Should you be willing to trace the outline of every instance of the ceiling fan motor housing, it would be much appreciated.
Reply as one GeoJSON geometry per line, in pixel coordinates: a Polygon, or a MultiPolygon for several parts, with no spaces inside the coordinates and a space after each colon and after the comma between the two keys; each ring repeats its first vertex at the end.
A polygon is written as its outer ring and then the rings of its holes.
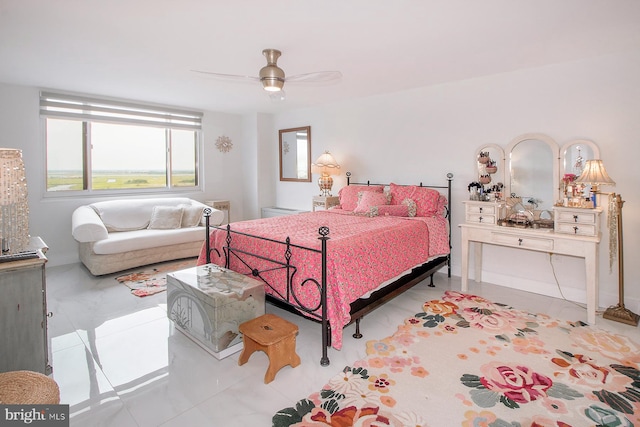
{"type": "Polygon", "coordinates": [[[259,75],[260,81],[262,82],[264,90],[274,92],[279,91],[283,89],[285,78],[285,74],[283,70],[277,66],[277,60],[281,55],[281,51],[274,49],[266,49],[262,52],[267,60],[267,65],[260,70],[259,75]]]}

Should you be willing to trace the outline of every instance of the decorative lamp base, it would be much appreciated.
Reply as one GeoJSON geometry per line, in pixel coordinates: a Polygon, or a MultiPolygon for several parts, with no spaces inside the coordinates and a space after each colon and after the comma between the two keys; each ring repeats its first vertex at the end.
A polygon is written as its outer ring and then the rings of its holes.
{"type": "Polygon", "coordinates": [[[331,191],[330,191],[332,187],[333,183],[333,180],[331,176],[327,175],[325,176],[321,176],[318,180],[318,184],[321,191],[320,194],[322,196],[332,196],[331,191]]]}
{"type": "Polygon", "coordinates": [[[638,325],[640,319],[639,315],[634,313],[627,309],[623,305],[617,304],[619,305],[612,306],[606,309],[603,315],[603,318],[627,324],[634,326],[638,325]]]}

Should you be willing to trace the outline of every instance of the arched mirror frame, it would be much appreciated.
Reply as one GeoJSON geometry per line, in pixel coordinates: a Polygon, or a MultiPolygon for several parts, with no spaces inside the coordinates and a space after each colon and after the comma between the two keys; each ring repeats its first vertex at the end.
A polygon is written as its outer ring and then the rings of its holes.
{"type": "Polygon", "coordinates": [[[490,159],[496,162],[497,170],[494,174],[491,174],[491,183],[486,185],[490,187],[495,184],[500,183],[504,185],[506,168],[504,149],[500,145],[490,143],[482,146],[476,151],[475,163],[476,167],[476,178],[478,178],[481,173],[480,166],[478,159],[480,157],[480,153],[488,151],[490,159]]]}
{"type": "Polygon", "coordinates": [[[577,139],[566,142],[561,148],[560,155],[561,153],[560,175],[562,176],[566,173],[572,173],[567,171],[567,161],[570,156],[571,151],[574,146],[588,146],[591,151],[591,155],[585,153],[584,159],[585,163],[588,160],[600,159],[600,155],[599,148],[596,143],[590,140],[584,139],[577,139]]]}
{"type": "Polygon", "coordinates": [[[536,140],[545,142],[550,148],[552,155],[552,180],[553,188],[551,192],[553,199],[544,205],[545,209],[551,209],[557,200],[561,198],[560,177],[560,152],[558,143],[547,135],[539,133],[527,133],[514,138],[508,145],[505,152],[506,158],[505,185],[505,193],[507,197],[512,193],[511,172],[513,168],[511,154],[516,146],[521,143],[530,140],[536,140]]]}
{"type": "MultiPolygon", "coordinates": [[[[311,171],[311,127],[309,126],[286,129],[279,130],[279,151],[280,181],[297,182],[311,182],[312,178],[311,171]],[[299,133],[306,133],[306,156],[301,156],[306,160],[302,160],[307,164],[303,165],[306,170],[306,176],[301,176],[296,172],[295,174],[290,172],[286,162],[286,155],[293,156],[294,154],[287,139],[298,134],[299,133]]],[[[297,144],[296,146],[295,154],[296,156],[294,166],[295,170],[299,169],[297,153],[297,144]]]]}

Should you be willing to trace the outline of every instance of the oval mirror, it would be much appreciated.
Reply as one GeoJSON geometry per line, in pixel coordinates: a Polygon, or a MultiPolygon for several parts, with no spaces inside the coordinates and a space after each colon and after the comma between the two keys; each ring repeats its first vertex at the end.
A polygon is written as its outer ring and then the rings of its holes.
{"type": "Polygon", "coordinates": [[[577,178],[581,174],[586,161],[600,158],[599,149],[597,145],[593,141],[582,139],[570,141],[563,145],[561,152],[561,175],[570,174],[574,174],[577,178]]]}
{"type": "Polygon", "coordinates": [[[558,165],[559,149],[557,143],[548,136],[541,134],[525,134],[514,139],[507,148],[508,164],[508,195],[522,198],[523,203],[532,206],[537,210],[551,210],[560,195],[558,165]]]}
{"type": "Polygon", "coordinates": [[[311,143],[310,126],[279,130],[279,149],[280,171],[280,181],[311,182],[311,143]]]}

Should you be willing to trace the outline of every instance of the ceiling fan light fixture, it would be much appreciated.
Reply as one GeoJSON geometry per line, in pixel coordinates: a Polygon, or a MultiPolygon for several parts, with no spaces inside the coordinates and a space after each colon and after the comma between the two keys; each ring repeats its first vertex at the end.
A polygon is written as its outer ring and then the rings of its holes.
{"type": "Polygon", "coordinates": [[[264,90],[271,92],[277,92],[282,90],[285,82],[285,74],[283,70],[277,66],[277,60],[281,55],[281,51],[274,49],[264,49],[262,53],[267,60],[267,65],[260,70],[259,75],[260,80],[263,86],[264,90]]]}
{"type": "Polygon", "coordinates": [[[269,78],[265,77],[260,79],[263,85],[264,90],[270,92],[278,92],[282,90],[284,85],[284,81],[283,79],[273,78],[269,78]]]}

